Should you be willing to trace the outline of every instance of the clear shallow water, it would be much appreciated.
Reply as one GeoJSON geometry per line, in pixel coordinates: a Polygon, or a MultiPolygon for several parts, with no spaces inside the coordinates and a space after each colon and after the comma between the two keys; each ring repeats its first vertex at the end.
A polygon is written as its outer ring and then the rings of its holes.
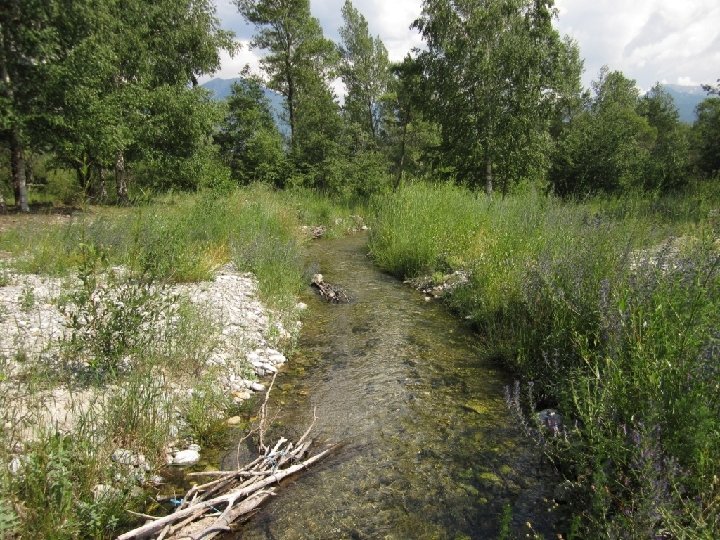
{"type": "MultiPolygon", "coordinates": [[[[312,420],[313,408],[317,408],[316,441],[343,444],[338,452],[304,474],[283,483],[278,495],[248,522],[235,538],[252,539],[426,539],[497,538],[504,507],[512,508],[512,529],[523,536],[529,531],[525,523],[530,520],[537,531],[549,533],[548,504],[542,500],[543,467],[540,452],[523,439],[507,413],[502,388],[511,381],[493,365],[483,360],[475,337],[439,304],[425,302],[423,297],[395,279],[378,271],[366,256],[365,235],[317,242],[311,246],[310,263],[325,275],[325,281],[345,287],[357,301],[349,305],[329,305],[308,294],[308,310],[298,350],[276,382],[271,399],[271,415],[280,410],[270,438],[283,435],[296,439],[312,420]]],[[[224,466],[234,466],[235,450],[224,459],[224,466]]]]}

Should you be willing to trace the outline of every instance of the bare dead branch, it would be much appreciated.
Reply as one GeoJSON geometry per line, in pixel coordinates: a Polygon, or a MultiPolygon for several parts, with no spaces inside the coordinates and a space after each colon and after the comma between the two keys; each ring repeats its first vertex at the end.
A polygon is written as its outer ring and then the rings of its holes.
{"type": "Polygon", "coordinates": [[[337,446],[331,446],[310,457],[306,457],[311,444],[308,438],[317,420],[317,412],[313,411],[313,421],[298,441],[294,443],[282,437],[271,447],[265,444],[265,432],[267,428],[269,395],[275,381],[273,376],[260,412],[260,421],[258,426],[260,455],[253,461],[233,471],[211,471],[192,473],[188,476],[214,478],[206,483],[194,486],[188,491],[179,507],[172,514],[162,517],[154,517],[142,514],[133,514],[152,520],[120,536],[116,540],[135,540],[155,537],[156,540],[209,539],[229,530],[232,524],[254,511],[268,498],[275,494],[275,488],[270,486],[312,465],[333,451],[337,446]]]}

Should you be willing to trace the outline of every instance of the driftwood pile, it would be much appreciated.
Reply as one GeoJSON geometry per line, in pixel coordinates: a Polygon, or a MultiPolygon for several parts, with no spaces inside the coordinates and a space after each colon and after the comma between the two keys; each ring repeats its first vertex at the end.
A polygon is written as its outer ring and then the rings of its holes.
{"type": "Polygon", "coordinates": [[[346,291],[341,288],[341,287],[324,282],[323,274],[315,274],[312,279],[311,285],[318,290],[321,297],[328,302],[340,304],[350,302],[350,297],[346,291]]]}
{"type": "Polygon", "coordinates": [[[310,457],[306,457],[312,441],[308,438],[317,417],[295,444],[282,437],[273,447],[265,445],[264,440],[268,398],[274,382],[274,377],[261,410],[261,418],[258,430],[260,456],[249,464],[235,471],[223,471],[191,473],[190,476],[216,477],[207,483],[195,486],[189,490],[174,513],[160,518],[145,516],[150,520],[142,526],[119,536],[116,540],[124,540],[153,538],[157,540],[204,540],[213,538],[220,534],[231,531],[231,525],[254,511],[276,491],[275,484],[315,463],[333,451],[334,447],[329,447],[310,457]]]}

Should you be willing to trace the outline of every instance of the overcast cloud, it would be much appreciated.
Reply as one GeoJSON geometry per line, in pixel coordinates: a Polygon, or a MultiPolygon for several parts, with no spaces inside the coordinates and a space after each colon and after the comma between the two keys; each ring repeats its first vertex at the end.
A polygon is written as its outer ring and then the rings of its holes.
{"type": "MultiPolygon", "coordinates": [[[[592,0],[555,0],[560,14],[556,24],[561,33],[568,34],[576,39],[585,62],[584,83],[587,87],[603,65],[622,71],[629,77],[635,79],[641,88],[648,89],[656,82],[692,85],[713,82],[720,77],[720,3],[716,0],[592,0]]],[[[391,60],[401,60],[412,48],[421,46],[422,42],[417,32],[408,28],[421,12],[422,0],[355,0],[354,5],[367,18],[371,34],[380,36],[388,49],[391,60]]],[[[225,78],[236,77],[246,63],[257,70],[259,52],[248,49],[253,29],[245,23],[229,0],[217,0],[218,12],[224,28],[234,30],[244,47],[234,59],[224,56],[221,70],[213,76],[225,78]]],[[[337,40],[344,0],[311,0],[312,13],[320,22],[327,37],[337,40]]]]}

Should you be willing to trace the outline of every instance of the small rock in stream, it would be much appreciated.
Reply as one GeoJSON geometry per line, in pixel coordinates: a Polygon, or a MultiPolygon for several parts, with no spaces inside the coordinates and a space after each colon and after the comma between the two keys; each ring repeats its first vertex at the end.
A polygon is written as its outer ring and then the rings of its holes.
{"type": "Polygon", "coordinates": [[[193,449],[189,449],[180,451],[175,454],[172,461],[172,465],[191,465],[196,463],[200,460],[200,455],[198,450],[193,449]]]}

